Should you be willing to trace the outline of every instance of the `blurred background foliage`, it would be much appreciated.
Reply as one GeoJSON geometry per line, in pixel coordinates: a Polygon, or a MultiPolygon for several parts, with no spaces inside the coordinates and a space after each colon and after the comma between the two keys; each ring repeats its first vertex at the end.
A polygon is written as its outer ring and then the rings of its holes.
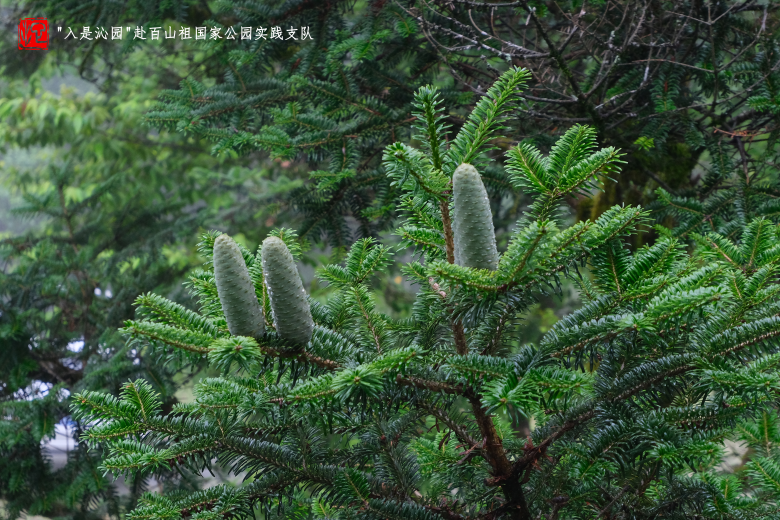
{"type": "MultiPolygon", "coordinates": [[[[178,474],[117,483],[101,475],[95,455],[76,442],[82,426],[69,418],[68,395],[88,388],[115,391],[128,378],[145,377],[163,394],[167,408],[182,398],[201,367],[160,364],[154,353],[129,350],[115,329],[133,315],[132,300],[150,290],[188,304],[180,282],[200,260],[194,254],[199,232],[220,228],[253,250],[270,229],[283,226],[297,229],[307,249],[302,272],[315,299],[326,290],[313,282],[311,267],[338,255],[357,237],[384,235],[399,212],[381,165],[381,150],[393,140],[409,140],[412,93],[420,86],[433,83],[441,88],[449,123],[456,131],[479,96],[509,64],[529,67],[534,74],[521,109],[492,153],[498,155],[520,140],[531,139],[544,150],[574,122],[595,125],[602,146],[615,145],[627,152],[624,173],[593,201],[570,199],[571,219],[592,218],[616,202],[655,204],[658,189],[694,208],[702,200],[725,220],[741,210],[716,195],[740,189],[741,183],[776,181],[780,67],[778,4],[768,1],[519,1],[515,2],[340,0],[157,1],[0,0],[0,323],[0,493],[5,515],[37,514],[61,518],[120,517],[150,485],[167,489],[203,485],[192,477],[178,474]],[[67,40],[53,29],[115,26],[310,27],[311,41],[179,40],[67,40]],[[46,16],[50,25],[50,52],[19,51],[15,28],[21,16],[46,16]]],[[[506,175],[499,166],[483,172],[490,193],[500,248],[527,201],[505,194],[506,175]]],[[[544,301],[515,324],[531,343],[579,299],[568,289],[561,299],[544,301]]],[[[408,316],[413,289],[394,273],[374,287],[387,313],[408,316]]],[[[657,218],[669,225],[685,218],[666,209],[657,218]]],[[[707,211],[693,217],[696,226],[708,220],[707,211]]]]}
{"type": "Polygon", "coordinates": [[[81,426],[69,420],[68,396],[80,388],[116,389],[126,378],[140,376],[153,380],[166,397],[168,407],[176,402],[175,391],[188,380],[184,375],[175,380],[176,368],[155,364],[149,353],[127,350],[115,329],[134,315],[132,304],[137,295],[152,290],[185,299],[180,283],[185,272],[200,261],[194,254],[198,233],[207,227],[218,227],[250,242],[267,233],[265,209],[284,193],[301,185],[297,171],[254,155],[215,157],[201,140],[174,133],[156,132],[143,121],[169,71],[188,68],[200,55],[194,48],[172,55],[141,49],[128,55],[122,67],[113,72],[116,89],[111,93],[101,92],[99,85],[78,81],[70,67],[57,65],[51,53],[27,79],[7,77],[0,88],[0,133],[2,190],[0,260],[0,340],[2,347],[0,400],[4,418],[0,424],[0,490],[9,517],[22,511],[59,517],[116,516],[145,489],[145,481],[116,484],[103,476],[94,455],[75,442],[81,426]],[[56,443],[47,443],[58,432],[56,443]]]}

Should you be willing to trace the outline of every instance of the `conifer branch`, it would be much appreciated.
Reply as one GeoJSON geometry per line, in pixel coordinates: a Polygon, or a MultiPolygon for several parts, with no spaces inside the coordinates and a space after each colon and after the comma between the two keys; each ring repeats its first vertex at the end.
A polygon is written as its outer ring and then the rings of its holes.
{"type": "MultiPolygon", "coordinates": [[[[284,231],[265,241],[257,256],[230,244],[229,270],[196,272],[188,285],[203,309],[200,314],[148,294],[140,302],[148,319],[127,323],[127,335],[202,355],[223,375],[196,383],[194,404],[178,404],[167,414],[149,384],[139,380],[124,388],[120,397],[87,392],[74,396],[74,416],[91,424],[85,439],[109,447],[105,468],[120,473],[220,462],[253,481],[234,492],[221,489],[163,501],[150,496],[137,515],[158,518],[186,514],[234,515],[225,503],[249,512],[260,505],[285,508],[279,515],[363,515],[401,520],[488,518],[569,518],[588,510],[603,518],[622,507],[633,516],[650,516],[674,510],[686,518],[717,503],[742,515],[761,516],[777,496],[780,466],[771,446],[780,445],[780,421],[756,414],[771,410],[780,392],[776,374],[780,366],[779,227],[767,217],[748,214],[755,205],[738,193],[740,218],[714,228],[689,248],[663,227],[653,244],[631,250],[625,242],[646,220],[647,213],[639,207],[612,207],[595,220],[569,225],[554,212],[563,195],[596,188],[594,176],[616,173],[619,154],[613,149],[596,149],[595,132],[582,126],[566,131],[546,156],[525,142],[507,153],[511,185],[530,194],[535,202],[518,224],[498,262],[471,261],[469,246],[496,244],[482,176],[470,165],[461,166],[456,178],[471,183],[450,203],[447,169],[463,157],[485,160],[490,141],[498,132],[521,73],[512,68],[479,103],[448,150],[432,86],[418,93],[421,150],[395,143],[383,155],[386,172],[408,215],[397,234],[421,244],[419,259],[401,268],[409,281],[422,285],[407,319],[396,320],[379,312],[368,281],[390,265],[390,250],[373,239],[357,240],[341,263],[322,266],[316,275],[328,285],[324,304],[305,297],[284,231]],[[590,301],[559,319],[534,346],[509,324],[549,294],[562,293],[566,277],[579,286],[590,301]],[[265,297],[261,286],[268,284],[276,330],[249,337],[235,334],[245,306],[234,297],[265,297]],[[760,453],[745,463],[745,493],[718,470],[722,441],[743,438],[760,453]],[[480,219],[477,240],[454,224],[464,208],[480,219]],[[535,418],[523,442],[511,422],[521,416],[535,418]],[[273,276],[265,268],[273,245],[283,258],[273,276]],[[243,265],[249,276],[224,277],[243,265]],[[690,477],[690,463],[697,465],[697,478],[690,477]],[[287,316],[287,333],[278,324],[287,316]]],[[[699,213],[679,212],[680,218],[699,219],[709,202],[673,201],[699,213]]],[[[201,251],[217,259],[217,244],[228,240],[211,233],[201,251]]],[[[326,205],[350,195],[340,187],[326,205]]],[[[351,88],[345,67],[338,63],[345,88],[351,88]]],[[[346,148],[332,160],[345,165],[346,148]]],[[[342,47],[357,50],[358,37],[342,47]]]]}
{"type": "Polygon", "coordinates": [[[442,382],[427,380],[416,377],[405,377],[400,374],[396,375],[396,381],[399,385],[410,386],[434,392],[455,395],[462,395],[464,391],[463,387],[459,385],[455,386],[442,382]]]}

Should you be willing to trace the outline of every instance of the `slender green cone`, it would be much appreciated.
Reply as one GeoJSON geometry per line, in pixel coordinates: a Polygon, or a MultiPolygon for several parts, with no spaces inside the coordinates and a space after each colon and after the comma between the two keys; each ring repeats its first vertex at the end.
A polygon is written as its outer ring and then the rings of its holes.
{"type": "Polygon", "coordinates": [[[257,299],[254,286],[251,280],[245,261],[237,244],[227,234],[222,234],[214,241],[213,256],[214,275],[219,297],[230,333],[235,336],[260,337],[265,333],[265,325],[262,311],[257,299]]]}
{"type": "Polygon", "coordinates": [[[474,166],[463,163],[453,173],[453,235],[455,250],[455,264],[463,266],[483,269],[496,270],[498,262],[498,255],[492,218],[492,214],[486,190],[479,174],[474,166]]]}
{"type": "Polygon", "coordinates": [[[288,342],[300,345],[306,345],[311,338],[314,326],[313,320],[302,282],[292,255],[286,245],[280,238],[271,236],[265,239],[262,245],[262,262],[264,278],[268,291],[276,329],[280,337],[288,342]]]}

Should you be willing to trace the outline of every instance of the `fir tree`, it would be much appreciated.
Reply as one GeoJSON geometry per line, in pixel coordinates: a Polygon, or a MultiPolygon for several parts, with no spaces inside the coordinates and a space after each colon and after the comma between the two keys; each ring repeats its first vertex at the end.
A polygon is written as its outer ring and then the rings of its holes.
{"type": "MultiPolygon", "coordinates": [[[[394,195],[381,171],[381,151],[388,143],[407,140],[414,119],[413,92],[429,82],[441,87],[449,122],[457,131],[476,99],[510,65],[529,67],[535,79],[523,95],[523,109],[499,146],[528,137],[547,149],[570,123],[588,124],[598,130],[600,142],[628,150],[622,176],[594,198],[577,198],[579,218],[596,218],[615,203],[648,203],[658,185],[671,192],[689,189],[699,182],[692,172],[716,145],[731,159],[746,155],[754,161],[766,151],[777,165],[777,143],[765,139],[778,134],[773,121],[780,105],[778,63],[778,6],[777,2],[673,0],[662,5],[655,0],[583,3],[528,1],[490,3],[461,0],[420,4],[409,0],[373,2],[260,0],[176,3],[141,0],[105,1],[86,10],[75,0],[35,0],[19,5],[20,16],[40,13],[74,28],[119,25],[211,27],[221,30],[252,28],[253,39],[217,39],[201,42],[204,66],[167,76],[162,84],[169,89],[148,119],[156,127],[174,129],[212,140],[215,153],[244,153],[258,150],[305,159],[312,173],[309,181],[281,202],[304,216],[298,232],[316,242],[322,237],[335,246],[348,246],[357,237],[375,236],[390,226],[395,216],[394,195]],[[284,39],[254,37],[256,28],[285,30],[284,39]],[[285,31],[294,27],[294,40],[285,31]]],[[[90,76],[115,69],[138,40],[65,42],[54,38],[52,48],[76,59],[81,75],[90,76]]],[[[516,220],[517,200],[500,207],[507,180],[500,167],[482,170],[499,234],[516,220]]],[[[28,70],[33,61],[11,55],[20,70],[28,70]]],[[[167,53],[180,44],[169,39],[167,53]]],[[[8,27],[5,38],[14,37],[14,27],[8,27]]]]}
{"type": "MultiPolygon", "coordinates": [[[[244,484],[169,496],[147,495],[129,518],[250,517],[258,510],[267,518],[525,519],[660,518],[773,518],[780,499],[780,459],[776,413],[780,326],[777,309],[780,228],[763,217],[750,220],[733,236],[711,233],[713,247],[699,246],[691,253],[672,235],[633,252],[624,243],[649,216],[641,207],[615,206],[596,219],[567,225],[560,209],[564,196],[590,192],[601,178],[617,176],[621,154],[613,148],[597,149],[594,129],[580,125],[567,130],[546,156],[528,142],[512,147],[505,160],[514,187],[535,200],[518,224],[494,271],[454,264],[456,248],[468,247],[454,231],[451,217],[464,209],[452,194],[452,175],[462,163],[483,170],[492,139],[498,137],[528,72],[512,67],[481,98],[459,132],[448,140],[438,90],[427,86],[416,93],[418,149],[400,142],[387,147],[382,160],[406,219],[397,232],[420,256],[402,269],[420,287],[410,320],[394,320],[378,312],[366,284],[391,263],[391,249],[370,238],[355,242],[342,264],[322,266],[318,275],[332,290],[326,303],[309,302],[315,330],[304,349],[270,328],[260,337],[230,335],[209,261],[188,285],[200,302],[199,314],[150,294],[138,299],[147,318],[125,323],[132,345],[154,344],[163,350],[205,357],[223,374],[198,383],[193,403],[176,405],[170,414],[162,413],[160,398],[146,380],[127,381],[120,397],[86,391],[75,397],[75,413],[91,424],[83,440],[108,447],[103,469],[119,474],[150,474],[172,468],[198,473],[218,463],[247,478],[244,484]],[[539,296],[559,291],[564,277],[578,282],[585,305],[560,320],[535,346],[516,335],[515,321],[539,296]],[[755,451],[742,473],[731,475],[719,470],[725,440],[745,440],[755,451]],[[531,433],[523,439],[513,426],[520,417],[531,418],[531,433]]],[[[242,252],[256,292],[266,309],[263,253],[242,252]]],[[[205,235],[201,249],[210,259],[216,235],[205,235]]],[[[294,250],[294,235],[283,230],[277,234],[294,250]]]]}
{"type": "MultiPolygon", "coordinates": [[[[177,300],[188,300],[181,288],[182,275],[199,261],[191,252],[199,229],[219,213],[221,204],[241,203],[236,184],[249,192],[271,180],[246,181],[260,177],[257,170],[241,168],[242,161],[216,159],[209,154],[208,146],[173,134],[156,134],[143,125],[143,114],[158,90],[156,75],[166,73],[165,65],[176,68],[189,63],[185,56],[167,56],[161,61],[150,50],[127,57],[119,74],[125,75],[116,97],[92,92],[82,96],[69,87],[55,94],[42,88],[41,82],[60,70],[50,62],[26,81],[6,81],[0,88],[0,182],[20,200],[0,205],[0,462],[0,516],[16,518],[23,513],[63,518],[116,518],[144,492],[149,482],[143,478],[126,480],[126,492],[98,471],[98,455],[77,442],[83,426],[70,416],[69,396],[83,389],[117,392],[127,378],[145,377],[153,381],[166,409],[173,404],[178,385],[187,381],[187,373],[174,380],[177,367],[158,364],[149,352],[127,348],[116,328],[136,314],[132,304],[137,295],[154,290],[177,300]],[[56,430],[60,437],[53,450],[50,443],[56,430]],[[59,441],[69,447],[59,453],[59,441]]],[[[159,476],[170,487],[194,485],[176,474],[159,476]]],[[[245,227],[220,215],[219,226],[234,233],[245,227]]]]}
{"type": "MultiPolygon", "coordinates": [[[[694,238],[712,231],[736,239],[747,224],[757,218],[764,218],[776,224],[780,218],[780,184],[777,178],[777,169],[774,156],[775,137],[769,139],[762,153],[754,157],[744,153],[734,158],[729,155],[723,143],[716,143],[709,149],[711,160],[701,176],[701,182],[694,188],[671,193],[661,187],[656,190],[658,198],[654,205],[657,220],[669,224],[675,237],[694,238]]],[[[741,136],[734,136],[738,146],[744,147],[741,136]]]]}
{"type": "MultiPolygon", "coordinates": [[[[310,182],[291,193],[286,202],[304,216],[298,234],[315,242],[324,241],[335,247],[345,248],[361,237],[375,237],[388,228],[395,215],[393,203],[396,195],[381,170],[381,149],[407,133],[414,118],[412,102],[415,90],[422,85],[447,81],[436,54],[424,44],[418,25],[394,2],[377,2],[367,7],[339,1],[323,5],[316,2],[251,1],[219,3],[204,24],[223,29],[245,27],[270,31],[273,27],[285,30],[285,39],[264,38],[245,41],[208,42],[206,47],[213,60],[219,62],[220,79],[217,85],[198,77],[186,77],[177,88],[164,92],[156,109],[148,114],[149,123],[157,127],[180,131],[212,140],[214,154],[243,153],[261,150],[278,157],[305,159],[310,171],[310,182]],[[288,28],[295,31],[292,39],[286,32],[288,28]]],[[[457,89],[445,88],[442,93],[454,108],[468,101],[457,89]]]]}
{"type": "MultiPolygon", "coordinates": [[[[342,2],[250,1],[218,3],[204,24],[217,27],[309,27],[312,40],[208,41],[206,46],[222,80],[213,86],[197,77],[187,78],[178,89],[167,92],[149,120],[157,126],[181,130],[212,139],[216,152],[260,150],[306,158],[312,172],[311,181],[289,201],[307,217],[299,231],[305,236],[325,237],[334,245],[348,245],[355,237],[374,236],[392,223],[394,196],[380,170],[381,150],[389,143],[408,140],[413,118],[412,96],[418,87],[432,82],[442,88],[449,123],[459,130],[475,100],[511,65],[529,67],[535,78],[523,96],[524,105],[507,134],[512,139],[533,138],[542,148],[551,146],[567,124],[580,123],[595,127],[602,142],[629,150],[623,175],[595,199],[583,198],[579,218],[596,217],[615,203],[649,202],[657,185],[671,192],[697,185],[692,171],[716,145],[731,159],[746,155],[755,160],[767,150],[776,164],[778,151],[774,140],[761,144],[778,132],[773,122],[779,106],[778,4],[724,0],[712,2],[672,1],[661,6],[653,0],[601,3],[524,1],[495,4],[465,0],[420,5],[410,1],[379,1],[364,5],[342,2]]],[[[497,208],[506,180],[500,169],[482,170],[500,230],[517,217],[502,218],[497,208]]]]}
{"type": "Polygon", "coordinates": [[[535,78],[526,94],[514,137],[528,136],[548,147],[565,126],[575,122],[593,125],[603,143],[630,150],[621,177],[593,199],[583,199],[578,209],[579,218],[596,217],[615,203],[642,203],[654,200],[654,189],[659,186],[671,192],[693,188],[702,182],[696,171],[718,147],[718,154],[736,162],[769,160],[777,164],[777,147],[778,73],[779,4],[725,0],[706,2],[677,0],[661,3],[651,0],[604,2],[551,2],[523,0],[505,3],[460,0],[410,5],[403,10],[413,18],[459,84],[480,95],[509,63],[530,68],[535,78]]]}

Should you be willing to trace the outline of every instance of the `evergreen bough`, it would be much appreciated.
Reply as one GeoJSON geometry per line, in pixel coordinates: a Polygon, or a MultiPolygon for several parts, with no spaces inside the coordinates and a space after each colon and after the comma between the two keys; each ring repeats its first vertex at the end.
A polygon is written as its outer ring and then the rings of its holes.
{"type": "MultiPolygon", "coordinates": [[[[211,273],[194,274],[190,287],[201,302],[201,316],[169,306],[170,317],[129,322],[125,330],[134,338],[206,355],[224,375],[203,380],[195,387],[195,403],[177,405],[169,415],[161,413],[158,398],[146,381],[127,382],[120,398],[90,391],[74,396],[76,414],[93,422],[83,439],[109,447],[103,466],[108,472],[148,474],[170,466],[200,472],[216,463],[248,478],[241,487],[219,486],[187,495],[148,495],[128,518],[251,517],[258,509],[264,518],[488,519],[703,518],[775,518],[780,504],[780,422],[777,417],[780,356],[779,227],[763,218],[753,219],[732,237],[711,233],[713,246],[689,250],[670,234],[634,252],[624,242],[647,218],[647,212],[634,206],[614,206],[596,220],[567,225],[559,212],[561,199],[617,172],[620,155],[614,148],[595,150],[595,131],[581,126],[568,130],[546,156],[528,142],[513,148],[506,160],[514,185],[535,196],[493,271],[456,265],[450,216],[451,176],[460,163],[478,164],[528,73],[512,68],[482,98],[458,135],[447,146],[435,88],[418,91],[419,131],[427,153],[399,142],[385,149],[385,170],[401,194],[407,217],[398,234],[421,255],[403,267],[407,278],[420,286],[412,318],[396,321],[377,311],[367,281],[390,263],[390,249],[369,238],[356,242],[341,265],[324,265],[317,274],[332,289],[327,304],[311,303],[315,332],[306,348],[290,349],[276,331],[258,338],[234,337],[225,330],[211,273]],[[514,335],[516,319],[542,295],[561,291],[564,276],[578,284],[584,305],[555,324],[535,346],[514,335]],[[721,470],[725,440],[744,441],[753,452],[739,473],[721,470]],[[519,435],[520,418],[531,420],[528,435],[519,435]]],[[[244,255],[257,292],[264,295],[258,255],[244,255]]]]}

